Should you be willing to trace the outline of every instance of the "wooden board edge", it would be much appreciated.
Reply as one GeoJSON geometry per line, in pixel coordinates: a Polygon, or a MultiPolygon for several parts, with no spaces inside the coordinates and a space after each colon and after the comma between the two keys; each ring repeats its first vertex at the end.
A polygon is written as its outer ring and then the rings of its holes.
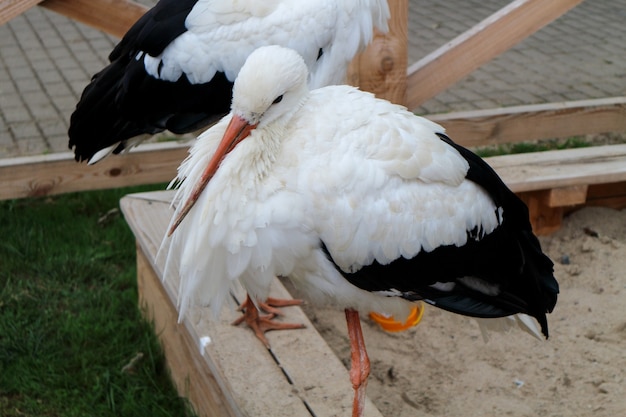
{"type": "Polygon", "coordinates": [[[428,115],[425,117],[442,125],[450,137],[458,143],[467,147],[477,147],[493,145],[499,145],[544,139],[575,137],[584,135],[614,132],[626,132],[626,97],[607,98],[556,103],[549,103],[499,108],[428,115]]]}
{"type": "Polygon", "coordinates": [[[81,191],[116,188],[135,185],[152,184],[171,181],[176,175],[178,167],[187,155],[189,144],[168,143],[142,145],[123,155],[113,155],[93,165],[77,163],[70,152],[24,157],[0,159],[0,200],[18,198],[36,197],[81,191]]]}
{"type": "Polygon", "coordinates": [[[231,417],[243,417],[244,415],[233,400],[231,395],[222,388],[211,371],[195,344],[191,335],[184,325],[177,323],[177,312],[169,297],[165,292],[146,255],[139,245],[137,245],[137,277],[140,309],[147,320],[152,323],[165,355],[168,369],[173,382],[180,396],[188,399],[199,417],[208,417],[217,415],[231,417]]]}
{"type": "Polygon", "coordinates": [[[546,190],[557,188],[618,182],[626,180],[626,144],[617,144],[589,147],[497,156],[484,158],[487,163],[494,169],[511,190],[517,193],[546,190]]]}

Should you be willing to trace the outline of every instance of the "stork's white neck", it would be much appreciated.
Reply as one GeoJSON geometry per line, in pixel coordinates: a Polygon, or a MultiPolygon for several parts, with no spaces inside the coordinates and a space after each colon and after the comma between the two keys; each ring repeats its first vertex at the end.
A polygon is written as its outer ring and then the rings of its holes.
{"type": "Polygon", "coordinates": [[[268,177],[281,150],[282,139],[284,136],[284,125],[280,123],[274,123],[262,129],[256,130],[239,145],[242,149],[236,149],[232,152],[240,151],[240,155],[235,155],[239,161],[232,161],[235,165],[232,173],[244,188],[261,184],[268,177]]]}

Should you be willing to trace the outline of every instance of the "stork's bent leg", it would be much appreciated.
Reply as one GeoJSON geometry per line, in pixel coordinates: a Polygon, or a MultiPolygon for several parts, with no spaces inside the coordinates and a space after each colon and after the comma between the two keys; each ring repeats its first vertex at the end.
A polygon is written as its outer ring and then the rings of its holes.
{"type": "MultiPolygon", "coordinates": [[[[253,330],[255,334],[263,343],[269,349],[270,345],[264,334],[266,331],[275,330],[300,329],[306,327],[302,324],[294,323],[281,323],[273,321],[276,316],[275,312],[264,316],[261,316],[258,309],[249,296],[247,296],[246,301],[239,307],[243,315],[232,323],[234,325],[238,325],[243,322],[244,322],[253,330]]],[[[286,305],[296,305],[302,302],[299,300],[292,300],[297,302],[293,304],[283,304],[286,305]]]]}
{"type": "Polygon", "coordinates": [[[355,391],[352,417],[362,417],[364,412],[366,387],[368,378],[370,371],[370,362],[366,350],[361,327],[358,310],[346,309],[345,312],[351,348],[351,361],[350,378],[355,391]]]}

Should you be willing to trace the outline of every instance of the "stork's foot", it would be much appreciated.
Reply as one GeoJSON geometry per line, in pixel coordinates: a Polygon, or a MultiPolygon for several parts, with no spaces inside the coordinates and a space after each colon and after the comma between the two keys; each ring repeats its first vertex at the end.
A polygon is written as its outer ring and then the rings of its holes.
{"type": "Polygon", "coordinates": [[[255,334],[263,343],[268,349],[271,346],[265,336],[265,332],[272,330],[277,330],[300,329],[306,327],[302,324],[294,323],[280,323],[273,320],[276,316],[284,314],[277,308],[280,307],[298,305],[302,303],[302,300],[285,300],[269,298],[265,303],[258,303],[261,309],[269,314],[261,316],[257,307],[252,301],[248,295],[246,300],[239,308],[242,312],[242,316],[231,324],[238,325],[244,322],[252,329],[255,334]]]}

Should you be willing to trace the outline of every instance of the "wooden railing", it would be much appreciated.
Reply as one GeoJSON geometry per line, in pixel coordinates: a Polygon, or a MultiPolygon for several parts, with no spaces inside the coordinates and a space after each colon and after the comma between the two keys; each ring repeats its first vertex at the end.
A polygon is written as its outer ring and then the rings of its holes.
{"type": "MultiPolygon", "coordinates": [[[[407,34],[408,0],[390,0],[391,17],[389,34],[377,34],[369,48],[354,60],[347,75],[348,82],[392,101],[416,108],[480,66],[524,39],[580,3],[583,0],[515,0],[478,24],[412,65],[407,64],[407,34]]],[[[108,158],[93,166],[75,163],[71,154],[66,153],[0,160],[0,199],[15,198],[169,181],[175,174],[177,166],[186,154],[187,144],[164,143],[142,146],[126,155],[108,158]]],[[[442,124],[455,141],[469,147],[590,134],[626,131],[626,97],[534,105],[434,115],[428,117],[442,124]]],[[[0,24],[38,4],[119,37],[148,9],[144,6],[127,0],[0,0],[0,24]]],[[[542,180],[541,190],[530,179],[521,186],[519,181],[514,185],[527,201],[534,201],[532,197],[549,195],[549,199],[539,198],[543,203],[531,209],[533,218],[551,217],[558,219],[542,230],[553,231],[560,223],[560,217],[567,206],[584,204],[587,200],[588,185],[597,183],[585,174],[579,176],[574,191],[564,194],[555,178],[554,185],[542,180]],[[544,207],[558,207],[561,214],[555,215],[544,207]]],[[[605,195],[602,201],[618,206],[624,200],[626,179],[621,172],[612,177],[613,185],[609,187],[615,198],[605,195]]],[[[572,162],[568,153],[551,156],[554,169],[558,172],[562,159],[572,162]]],[[[615,161],[615,151],[610,147],[603,147],[606,158],[615,161]]],[[[527,167],[516,163],[517,170],[522,174],[527,167]]],[[[506,181],[512,181],[511,175],[500,172],[506,181]]],[[[604,159],[597,155],[596,162],[604,159]]]]}

